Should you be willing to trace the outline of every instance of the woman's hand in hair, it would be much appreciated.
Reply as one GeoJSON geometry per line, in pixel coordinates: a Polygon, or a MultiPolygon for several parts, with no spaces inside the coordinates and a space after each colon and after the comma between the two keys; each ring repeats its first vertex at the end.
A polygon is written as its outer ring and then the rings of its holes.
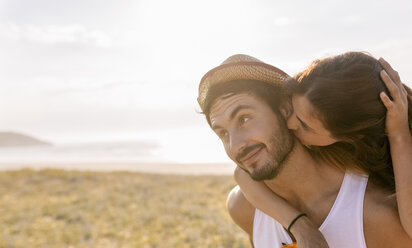
{"type": "Polygon", "coordinates": [[[380,94],[382,100],[387,109],[386,122],[386,127],[390,144],[391,155],[395,178],[397,202],[399,215],[401,223],[404,229],[408,234],[411,239],[412,237],[412,153],[412,136],[409,129],[408,112],[408,94],[399,77],[398,73],[392,69],[390,65],[385,60],[379,59],[386,72],[381,71],[381,75],[392,97],[392,101],[384,92],[380,94]]]}
{"type": "Polygon", "coordinates": [[[384,92],[380,92],[380,97],[383,103],[387,109],[386,120],[386,129],[389,139],[398,139],[402,137],[406,137],[411,135],[409,130],[408,117],[408,101],[407,99],[408,95],[406,90],[401,81],[398,73],[382,58],[378,59],[383,68],[385,69],[381,71],[381,77],[385,84],[388,89],[392,99],[384,92]]]}

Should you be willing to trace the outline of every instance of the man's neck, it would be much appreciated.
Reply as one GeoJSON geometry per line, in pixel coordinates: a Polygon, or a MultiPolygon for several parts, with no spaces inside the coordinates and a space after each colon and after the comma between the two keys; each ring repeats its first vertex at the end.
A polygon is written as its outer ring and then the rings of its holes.
{"type": "Polygon", "coordinates": [[[311,208],[311,206],[316,206],[317,203],[328,197],[332,196],[339,191],[344,174],[344,172],[324,162],[314,160],[311,156],[299,142],[296,142],[295,146],[288,160],[279,175],[274,179],[265,181],[265,184],[274,192],[286,200],[296,208],[301,209],[311,208]]]}

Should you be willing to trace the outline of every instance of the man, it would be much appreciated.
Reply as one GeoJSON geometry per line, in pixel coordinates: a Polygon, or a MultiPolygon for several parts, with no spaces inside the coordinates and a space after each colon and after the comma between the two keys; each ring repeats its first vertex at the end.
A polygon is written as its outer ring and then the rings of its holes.
{"type": "MultiPolygon", "coordinates": [[[[287,129],[284,119],[291,113],[291,108],[283,98],[282,83],[289,76],[278,69],[246,55],[235,55],[207,73],[200,82],[198,102],[210,126],[222,141],[227,154],[239,167],[244,170],[255,180],[263,180],[270,189],[308,217],[321,231],[331,247],[412,247],[412,241],[407,235],[400,224],[394,200],[389,200],[381,190],[368,183],[368,176],[346,173],[324,162],[315,161],[308,152],[287,129]]],[[[229,212],[236,223],[248,233],[255,247],[281,247],[283,243],[291,243],[291,237],[278,222],[258,210],[247,201],[238,187],[229,195],[228,204],[229,212]]]]}

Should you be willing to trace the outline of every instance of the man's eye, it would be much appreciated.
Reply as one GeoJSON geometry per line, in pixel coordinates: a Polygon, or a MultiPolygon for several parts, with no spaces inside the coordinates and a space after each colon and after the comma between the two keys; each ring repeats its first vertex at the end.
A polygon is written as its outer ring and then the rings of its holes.
{"type": "Polygon", "coordinates": [[[247,122],[251,119],[248,117],[242,117],[241,116],[240,121],[242,124],[247,122]]]}
{"type": "Polygon", "coordinates": [[[222,131],[218,133],[219,138],[222,139],[223,139],[228,136],[228,132],[226,131],[222,131]]]}

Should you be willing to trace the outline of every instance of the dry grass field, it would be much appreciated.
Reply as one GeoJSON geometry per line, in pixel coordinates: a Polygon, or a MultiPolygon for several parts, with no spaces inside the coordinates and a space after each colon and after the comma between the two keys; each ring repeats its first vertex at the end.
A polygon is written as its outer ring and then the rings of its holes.
{"type": "Polygon", "coordinates": [[[248,238],[231,220],[225,208],[225,200],[228,193],[235,184],[231,176],[192,176],[145,174],[130,172],[96,172],[53,170],[39,170],[0,171],[0,248],[30,248],[39,247],[46,248],[79,247],[180,247],[249,247],[248,238]]]}

